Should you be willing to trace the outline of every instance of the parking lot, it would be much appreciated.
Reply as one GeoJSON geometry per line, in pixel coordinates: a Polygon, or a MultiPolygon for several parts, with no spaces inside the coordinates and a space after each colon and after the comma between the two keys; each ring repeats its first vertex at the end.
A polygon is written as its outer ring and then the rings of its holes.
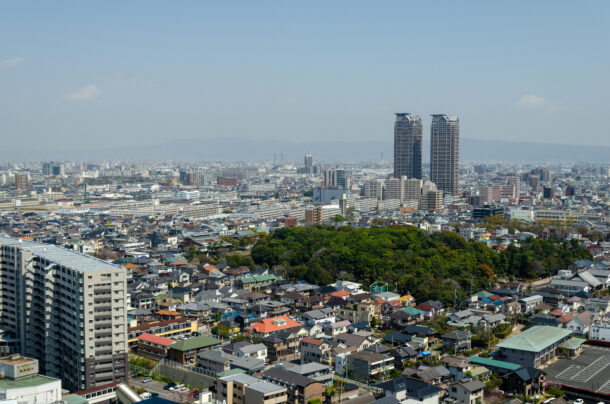
{"type": "Polygon", "coordinates": [[[562,385],[568,390],[574,392],[581,392],[603,400],[607,401],[610,396],[610,348],[585,345],[581,354],[577,358],[562,359],[551,365],[545,369],[547,381],[562,385]]]}
{"type": "Polygon", "coordinates": [[[182,402],[186,399],[191,399],[188,401],[196,401],[193,398],[188,396],[188,393],[176,392],[165,390],[162,388],[167,384],[154,380],[147,383],[143,383],[144,377],[140,377],[136,378],[129,378],[129,384],[135,392],[137,389],[142,388],[151,393],[156,393],[159,397],[178,402],[182,402]]]}

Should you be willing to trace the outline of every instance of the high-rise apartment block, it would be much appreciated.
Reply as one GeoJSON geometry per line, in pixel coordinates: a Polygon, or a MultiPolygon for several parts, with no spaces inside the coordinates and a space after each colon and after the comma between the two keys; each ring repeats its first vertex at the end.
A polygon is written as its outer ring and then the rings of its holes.
{"type": "Polygon", "coordinates": [[[330,168],[325,171],[324,176],[324,187],[330,189],[349,189],[349,179],[347,171],[343,169],[334,168],[330,168]]]}
{"type": "Polygon", "coordinates": [[[32,188],[30,183],[29,180],[29,173],[25,172],[26,173],[15,173],[15,185],[17,190],[27,190],[32,188]]]}
{"type": "Polygon", "coordinates": [[[394,178],[400,178],[405,177],[422,179],[422,125],[420,116],[412,116],[407,113],[396,113],[396,119],[394,127],[394,178]]]}
{"type": "Polygon", "coordinates": [[[126,292],[126,276],[124,268],[58,246],[0,236],[0,250],[2,257],[0,268],[0,329],[19,341],[21,354],[38,360],[41,374],[62,379],[64,388],[74,391],[126,380],[127,363],[126,292]]]}
{"type": "Polygon", "coordinates": [[[384,184],[382,180],[374,179],[369,179],[364,182],[363,191],[364,197],[367,199],[374,199],[383,200],[383,192],[384,184]]]}
{"type": "Polygon", "coordinates": [[[308,168],[313,167],[313,162],[312,155],[310,154],[306,154],[304,158],[304,166],[308,168]]]}
{"type": "Polygon", "coordinates": [[[430,157],[431,175],[431,180],[436,184],[438,189],[443,191],[448,194],[457,195],[459,191],[459,136],[460,130],[459,119],[455,116],[449,116],[441,114],[432,115],[431,134],[431,153],[430,157]]]}
{"type": "Polygon", "coordinates": [[[422,193],[423,182],[421,179],[411,178],[405,181],[404,186],[404,196],[403,201],[419,201],[421,197],[422,193]]]}
{"type": "Polygon", "coordinates": [[[402,203],[404,195],[404,184],[406,180],[406,176],[402,178],[390,178],[385,180],[385,192],[384,199],[389,200],[398,200],[402,203]]]}

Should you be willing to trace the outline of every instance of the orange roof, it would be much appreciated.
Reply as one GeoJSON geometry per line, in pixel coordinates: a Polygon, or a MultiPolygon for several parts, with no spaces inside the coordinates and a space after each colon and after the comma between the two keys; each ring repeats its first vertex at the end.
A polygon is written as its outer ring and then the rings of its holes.
{"type": "Polygon", "coordinates": [[[21,237],[18,238],[24,240],[29,241],[34,241],[34,238],[25,236],[21,237]]]}
{"type": "Polygon", "coordinates": [[[300,323],[297,322],[284,315],[276,317],[264,319],[260,322],[254,324],[247,329],[260,333],[266,334],[278,331],[289,328],[300,326],[300,323]]]}
{"type": "Polygon", "coordinates": [[[154,335],[147,333],[146,333],[139,335],[138,340],[149,342],[165,346],[169,346],[175,342],[175,340],[168,338],[154,335]]]}
{"type": "Polygon", "coordinates": [[[216,270],[218,270],[218,268],[216,266],[207,264],[202,266],[202,269],[209,272],[216,270]]]}
{"type": "Polygon", "coordinates": [[[409,294],[402,296],[395,300],[403,302],[404,301],[408,302],[412,300],[415,300],[413,296],[409,294]]]}
{"type": "Polygon", "coordinates": [[[124,264],[123,267],[127,269],[134,269],[139,268],[141,267],[137,265],[132,263],[126,263],[128,264],[124,264]]]}
{"type": "Polygon", "coordinates": [[[167,310],[159,310],[159,311],[155,313],[159,315],[172,316],[180,316],[180,313],[178,312],[167,310]]]}
{"type": "Polygon", "coordinates": [[[336,297],[345,297],[350,295],[350,293],[345,290],[338,290],[340,291],[333,292],[331,295],[331,296],[336,297]]]}
{"type": "Polygon", "coordinates": [[[177,260],[173,262],[172,261],[171,265],[179,266],[180,265],[187,265],[188,263],[187,261],[183,260],[177,260]]]}

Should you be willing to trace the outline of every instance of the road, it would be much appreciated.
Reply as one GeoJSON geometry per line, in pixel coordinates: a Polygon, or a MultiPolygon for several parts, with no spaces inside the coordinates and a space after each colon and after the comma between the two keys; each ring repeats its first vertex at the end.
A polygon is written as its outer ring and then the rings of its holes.
{"type": "Polygon", "coordinates": [[[141,382],[145,377],[139,377],[137,378],[130,378],[128,383],[135,392],[139,388],[143,388],[147,391],[152,393],[156,393],[162,398],[178,402],[185,402],[187,398],[189,402],[193,402],[195,400],[191,397],[188,397],[188,393],[171,392],[163,389],[165,383],[153,380],[153,381],[146,383],[141,382]]]}

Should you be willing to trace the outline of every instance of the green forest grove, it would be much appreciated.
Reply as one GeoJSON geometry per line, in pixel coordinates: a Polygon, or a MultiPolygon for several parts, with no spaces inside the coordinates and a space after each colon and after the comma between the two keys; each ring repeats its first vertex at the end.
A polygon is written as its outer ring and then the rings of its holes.
{"type": "Polygon", "coordinates": [[[363,283],[365,287],[377,280],[388,282],[392,290],[396,284],[398,293],[410,293],[420,302],[430,299],[440,300],[447,304],[453,302],[454,289],[458,288],[458,299],[464,299],[471,288],[471,278],[474,291],[488,288],[491,281],[499,275],[513,279],[533,279],[552,274],[579,259],[591,257],[590,252],[576,243],[545,239],[528,239],[519,247],[511,246],[498,253],[481,242],[467,241],[454,232],[428,233],[411,226],[394,225],[385,227],[360,228],[327,226],[282,228],[263,238],[252,248],[251,255],[255,263],[270,267],[292,280],[303,280],[318,284],[329,284],[338,279],[352,280],[363,283]]]}

